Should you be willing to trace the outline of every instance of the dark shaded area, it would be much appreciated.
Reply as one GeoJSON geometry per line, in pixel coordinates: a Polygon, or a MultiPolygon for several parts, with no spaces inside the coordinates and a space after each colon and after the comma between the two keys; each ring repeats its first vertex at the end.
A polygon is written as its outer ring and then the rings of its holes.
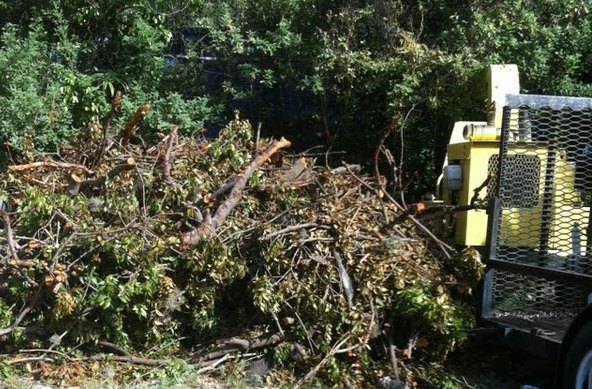
{"type": "Polygon", "coordinates": [[[481,389],[519,388],[523,385],[530,385],[542,389],[553,389],[555,368],[553,361],[530,354],[526,352],[501,345],[495,336],[481,335],[471,335],[466,344],[459,350],[452,353],[445,365],[445,370],[460,380],[465,381],[473,387],[481,389]]]}

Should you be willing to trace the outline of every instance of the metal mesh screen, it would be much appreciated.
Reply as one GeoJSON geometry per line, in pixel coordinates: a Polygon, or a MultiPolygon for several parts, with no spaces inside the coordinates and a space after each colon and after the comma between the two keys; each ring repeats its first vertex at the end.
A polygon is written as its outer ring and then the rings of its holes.
{"type": "Polygon", "coordinates": [[[505,107],[500,154],[490,159],[489,170],[496,173],[496,183],[488,187],[488,195],[498,197],[500,206],[490,217],[497,218],[492,234],[490,252],[496,261],[528,265],[529,275],[509,271],[495,270],[492,283],[491,308],[507,312],[538,313],[559,312],[570,317],[586,306],[589,290],[577,283],[569,282],[567,275],[592,275],[592,241],[589,225],[592,185],[592,99],[564,100],[564,104],[544,105],[535,100],[531,106],[524,97],[519,105],[505,107]],[[555,278],[554,274],[562,273],[562,277],[555,278]],[[579,102],[570,106],[569,101],[579,102]]]}
{"type": "Polygon", "coordinates": [[[494,275],[492,303],[494,308],[499,311],[518,313],[522,315],[541,315],[568,318],[572,317],[579,313],[585,305],[586,297],[584,291],[579,287],[568,282],[555,281],[535,276],[528,276],[505,271],[496,271],[494,275]]]}
{"type": "MultiPolygon", "coordinates": [[[[516,154],[518,155],[508,155],[506,159],[507,170],[507,174],[514,177],[508,177],[506,184],[509,186],[506,192],[513,192],[514,196],[502,198],[505,207],[532,208],[538,204],[538,188],[540,176],[540,158],[535,155],[516,154]]],[[[488,174],[496,175],[499,163],[499,155],[492,155],[488,163],[488,174]]],[[[491,199],[497,192],[497,181],[493,180],[487,189],[487,197],[491,199]]]]}

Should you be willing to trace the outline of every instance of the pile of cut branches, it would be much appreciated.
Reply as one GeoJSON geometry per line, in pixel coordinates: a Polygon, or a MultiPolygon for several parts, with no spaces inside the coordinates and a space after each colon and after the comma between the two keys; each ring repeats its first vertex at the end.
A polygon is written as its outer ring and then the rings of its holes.
{"type": "Polygon", "coordinates": [[[301,385],[320,380],[327,383],[365,386],[383,377],[412,381],[412,372],[396,360],[409,360],[413,348],[422,348],[426,354],[441,359],[460,341],[473,323],[471,311],[451,297],[460,286],[451,263],[472,269],[467,279],[475,279],[483,269],[472,259],[449,262],[450,250],[383,190],[380,178],[363,175],[358,166],[344,165],[333,170],[316,166],[310,155],[287,156],[288,140],[263,140],[255,137],[249,123],[236,117],[214,140],[180,137],[176,128],[147,145],[134,131],[151,105],[143,105],[116,136],[108,129],[121,98],[118,94],[109,114],[55,154],[38,154],[26,149],[1,176],[2,215],[0,241],[0,340],[8,353],[2,364],[42,363],[46,372],[48,364],[104,360],[118,361],[159,367],[176,355],[200,366],[201,371],[213,370],[246,353],[257,353],[267,358],[274,370],[268,380],[290,380],[301,385]]]}

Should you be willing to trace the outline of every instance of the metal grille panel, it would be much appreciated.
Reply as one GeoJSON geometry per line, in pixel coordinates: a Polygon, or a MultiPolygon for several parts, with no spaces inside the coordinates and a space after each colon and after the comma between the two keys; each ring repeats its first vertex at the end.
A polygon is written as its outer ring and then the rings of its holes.
{"type": "Polygon", "coordinates": [[[499,312],[511,312],[521,315],[540,315],[551,317],[571,318],[581,311],[586,300],[586,296],[581,288],[568,282],[555,281],[533,276],[528,276],[506,271],[496,271],[494,275],[493,290],[493,308],[499,312]]]}
{"type": "Polygon", "coordinates": [[[592,99],[555,98],[520,95],[514,99],[519,105],[505,107],[499,156],[492,157],[489,162],[489,172],[495,172],[496,182],[488,187],[488,197],[498,199],[490,217],[489,259],[494,269],[488,310],[521,314],[552,315],[552,311],[564,318],[571,318],[587,305],[592,277],[592,244],[590,222],[592,183],[592,99]]]}

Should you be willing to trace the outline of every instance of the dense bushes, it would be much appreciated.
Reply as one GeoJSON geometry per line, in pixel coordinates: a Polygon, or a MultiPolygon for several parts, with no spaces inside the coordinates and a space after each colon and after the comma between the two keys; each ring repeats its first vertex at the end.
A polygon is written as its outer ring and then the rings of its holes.
{"type": "Polygon", "coordinates": [[[145,135],[154,131],[157,123],[179,122],[189,134],[205,125],[215,129],[237,107],[256,123],[261,121],[263,133],[286,133],[302,148],[318,145],[347,150],[351,158],[366,161],[394,116],[394,128],[404,130],[386,143],[402,161],[404,187],[414,192],[424,192],[432,187],[433,175],[441,161],[450,126],[454,120],[484,118],[477,74],[489,63],[518,63],[525,91],[567,94],[591,94],[592,33],[589,15],[589,1],[545,1],[507,0],[493,3],[482,1],[331,1],[273,0],[254,2],[243,0],[182,2],[171,0],[154,3],[138,0],[128,2],[79,0],[65,3],[53,1],[35,3],[0,1],[0,24],[4,31],[0,56],[3,78],[10,80],[0,90],[3,139],[18,145],[25,131],[34,131],[37,145],[50,149],[82,124],[91,122],[116,88],[125,90],[130,100],[129,109],[149,100],[156,104],[144,126],[145,135]],[[164,55],[169,54],[169,66],[165,66],[164,55]]]}
{"type": "MultiPolygon", "coordinates": [[[[251,127],[236,120],[212,143],[203,140],[235,109],[261,125],[263,135],[286,134],[301,150],[321,143],[327,151],[346,150],[348,160],[374,164],[371,157],[385,131],[392,131],[385,141],[401,170],[397,188],[418,194],[432,189],[452,121],[485,117],[478,74],[489,62],[512,62],[520,65],[525,92],[592,94],[592,32],[588,1],[421,1],[237,0],[215,1],[43,1],[34,3],[0,0],[0,137],[3,163],[9,153],[15,163],[49,159],[48,151],[95,171],[36,171],[30,175],[6,174],[0,184],[1,198],[14,200],[19,212],[14,226],[19,242],[17,259],[3,239],[3,255],[17,261],[3,273],[1,327],[17,321],[18,307],[32,307],[23,324],[64,335],[63,347],[81,344],[93,352],[96,341],[106,339],[136,350],[154,349],[153,356],[175,349],[181,336],[193,343],[244,330],[254,337],[263,334],[262,328],[278,328],[291,341],[271,353],[278,365],[291,365],[296,370],[327,364],[321,371],[327,382],[342,382],[343,378],[365,383],[388,372],[366,348],[372,339],[385,340],[368,328],[387,332],[396,325],[406,336],[419,330],[433,355],[445,356],[473,323],[468,307],[450,298],[454,283],[467,283],[461,277],[482,271],[479,261],[459,261],[465,268],[455,279],[406,224],[395,232],[383,219],[384,204],[356,180],[317,172],[313,185],[265,185],[282,179],[274,169],[251,177],[252,190],[246,194],[236,216],[218,237],[184,251],[179,248],[179,231],[191,229],[205,217],[200,212],[218,205],[208,196],[245,166],[253,150],[251,127]],[[102,165],[89,163],[100,148],[105,116],[117,89],[124,95],[110,128],[119,133],[140,104],[152,103],[131,146],[113,144],[102,165]],[[162,150],[149,147],[177,124],[183,138],[173,167],[176,185],[164,176],[162,150]],[[91,180],[124,163],[130,170],[101,184],[101,189],[83,196],[70,196],[60,189],[81,176],[91,180]],[[348,302],[335,251],[339,251],[354,282],[356,299],[348,302]],[[285,231],[276,239],[265,239],[269,234],[309,222],[308,227],[285,231]],[[295,362],[291,347],[310,350],[295,362]],[[339,357],[331,354],[336,346],[352,351],[339,357]],[[347,370],[355,363],[365,369],[347,370]]],[[[14,331],[7,340],[18,348],[28,341],[21,331],[14,331]]],[[[344,156],[329,154],[329,162],[338,162],[344,156]]]]}
{"type": "Polygon", "coordinates": [[[157,123],[178,122],[189,135],[204,125],[215,129],[237,107],[255,122],[262,122],[263,133],[286,133],[302,148],[318,145],[347,150],[351,158],[366,161],[393,117],[394,128],[403,130],[387,143],[402,163],[404,181],[399,184],[416,193],[430,190],[453,120],[483,118],[482,98],[476,76],[488,63],[518,63],[525,91],[581,95],[591,93],[592,34],[588,1],[540,1],[508,0],[492,3],[481,1],[330,1],[272,0],[254,3],[246,0],[180,2],[172,0],[152,4],[141,0],[126,2],[106,1],[99,3],[79,0],[66,3],[47,1],[31,6],[18,2],[0,1],[0,24],[4,31],[0,56],[4,80],[9,80],[0,90],[3,139],[17,146],[25,131],[34,132],[37,145],[50,149],[81,125],[91,123],[115,89],[124,89],[130,99],[129,109],[149,100],[156,104],[144,126],[145,135],[155,131],[157,123]],[[165,66],[165,54],[173,59],[165,66]]]}

